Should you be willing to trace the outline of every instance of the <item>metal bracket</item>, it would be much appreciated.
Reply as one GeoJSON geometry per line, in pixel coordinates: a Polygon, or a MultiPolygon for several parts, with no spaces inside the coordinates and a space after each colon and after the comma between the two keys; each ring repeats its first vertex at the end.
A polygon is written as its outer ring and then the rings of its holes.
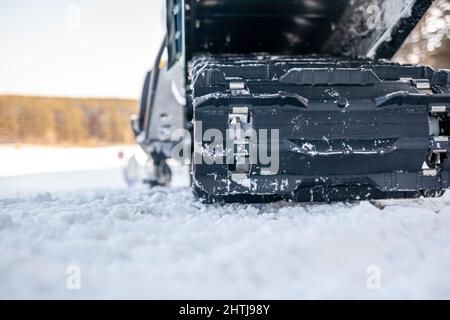
{"type": "Polygon", "coordinates": [[[413,84],[417,89],[423,93],[428,94],[432,94],[432,88],[429,80],[427,79],[415,79],[417,80],[413,80],[413,84]]]}
{"type": "Polygon", "coordinates": [[[248,134],[253,127],[251,115],[247,107],[233,107],[232,111],[229,115],[229,137],[233,142],[233,150],[227,150],[232,154],[234,163],[230,171],[234,174],[249,174],[251,169],[249,139],[248,134]]]}

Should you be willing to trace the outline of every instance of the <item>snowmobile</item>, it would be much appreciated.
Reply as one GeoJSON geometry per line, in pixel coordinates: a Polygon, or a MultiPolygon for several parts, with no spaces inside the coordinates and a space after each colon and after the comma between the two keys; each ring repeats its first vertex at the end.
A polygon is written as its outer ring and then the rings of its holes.
{"type": "Polygon", "coordinates": [[[433,3],[427,0],[166,0],[167,32],[163,40],[152,71],[147,74],[140,104],[140,113],[131,120],[138,142],[150,157],[156,169],[151,185],[163,185],[171,180],[167,160],[176,154],[190,160],[193,193],[204,203],[229,202],[262,202],[283,200],[299,202],[324,202],[429,197],[440,197],[450,185],[449,141],[450,129],[450,71],[418,65],[401,65],[390,60],[433,3]],[[166,50],[168,62],[164,67],[161,62],[166,50]],[[174,139],[174,131],[184,132],[174,139]]]}

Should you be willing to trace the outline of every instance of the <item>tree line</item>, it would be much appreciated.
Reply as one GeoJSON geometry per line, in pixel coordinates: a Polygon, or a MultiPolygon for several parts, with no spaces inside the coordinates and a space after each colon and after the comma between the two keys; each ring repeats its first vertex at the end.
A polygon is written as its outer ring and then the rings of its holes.
{"type": "Polygon", "coordinates": [[[80,99],[45,97],[9,96],[0,96],[0,144],[16,144],[67,145],[77,145],[90,146],[116,144],[127,144],[134,143],[134,136],[131,129],[129,119],[131,115],[137,112],[137,102],[133,100],[109,99],[80,99]]]}

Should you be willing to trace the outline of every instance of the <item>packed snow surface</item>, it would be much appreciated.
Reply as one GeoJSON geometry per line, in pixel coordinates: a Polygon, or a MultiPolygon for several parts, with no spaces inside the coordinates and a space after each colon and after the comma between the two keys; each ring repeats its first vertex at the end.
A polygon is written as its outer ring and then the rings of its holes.
{"type": "MultiPolygon", "coordinates": [[[[299,298],[450,298],[450,197],[404,201],[386,201],[384,211],[367,202],[332,204],[301,204],[279,203],[263,205],[220,205],[206,206],[198,203],[187,188],[128,189],[122,184],[112,182],[109,188],[98,182],[100,169],[95,168],[93,176],[83,175],[84,187],[79,181],[77,190],[71,188],[70,182],[78,176],[76,172],[0,177],[0,298],[192,298],[254,298],[258,299],[299,298]],[[74,266],[79,270],[79,287],[75,288],[66,285],[74,266]],[[56,191],[48,192],[52,174],[70,185],[65,191],[62,181],[56,191]],[[37,187],[30,191],[23,188],[28,178],[37,187]],[[3,190],[15,186],[16,190],[3,190]]],[[[112,166],[103,172],[105,177],[115,170],[112,166]]],[[[121,174],[119,165],[116,174],[121,174]]]]}

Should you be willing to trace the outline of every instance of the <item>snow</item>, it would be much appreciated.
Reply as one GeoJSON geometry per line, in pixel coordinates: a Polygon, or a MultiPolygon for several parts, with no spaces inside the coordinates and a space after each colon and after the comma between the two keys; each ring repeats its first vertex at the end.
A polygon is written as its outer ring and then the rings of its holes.
{"type": "Polygon", "coordinates": [[[2,146],[0,150],[0,196],[12,196],[40,192],[77,191],[107,188],[125,188],[126,184],[123,175],[122,169],[125,165],[126,160],[119,158],[119,152],[123,153],[125,157],[142,152],[138,146],[118,146],[99,148],[63,148],[2,146]]]}
{"type": "Polygon", "coordinates": [[[62,148],[40,147],[32,146],[18,147],[11,145],[9,146],[0,146],[0,177],[9,176],[13,176],[52,172],[82,171],[101,170],[121,167],[123,161],[119,160],[118,153],[131,154],[135,153],[139,151],[139,147],[135,146],[118,146],[99,148],[62,148]]]}
{"type": "MultiPolygon", "coordinates": [[[[255,299],[346,298],[391,299],[450,298],[450,198],[385,201],[386,207],[383,211],[367,202],[347,204],[299,204],[279,203],[263,205],[224,205],[205,206],[198,203],[187,188],[128,189],[120,183],[108,185],[99,181],[101,171],[97,168],[92,176],[75,172],[40,173],[31,175],[0,177],[0,298],[67,298],[71,299],[94,298],[190,298],[255,299]],[[69,276],[66,272],[71,265],[80,268],[80,290],[68,290],[67,281],[69,276]],[[380,287],[367,286],[374,270],[380,270],[380,287]],[[49,192],[52,177],[57,176],[60,186],[49,192]],[[23,189],[27,181],[33,182],[35,189],[23,189]],[[79,177],[77,192],[70,186],[79,177]],[[65,190],[63,180],[69,185],[65,190]]],[[[105,178],[114,172],[112,167],[105,170],[105,178]]],[[[81,154],[102,154],[85,149],[81,154]]],[[[1,154],[11,152],[0,148],[1,154]]],[[[122,173],[117,165],[117,177],[122,173]]]]}

